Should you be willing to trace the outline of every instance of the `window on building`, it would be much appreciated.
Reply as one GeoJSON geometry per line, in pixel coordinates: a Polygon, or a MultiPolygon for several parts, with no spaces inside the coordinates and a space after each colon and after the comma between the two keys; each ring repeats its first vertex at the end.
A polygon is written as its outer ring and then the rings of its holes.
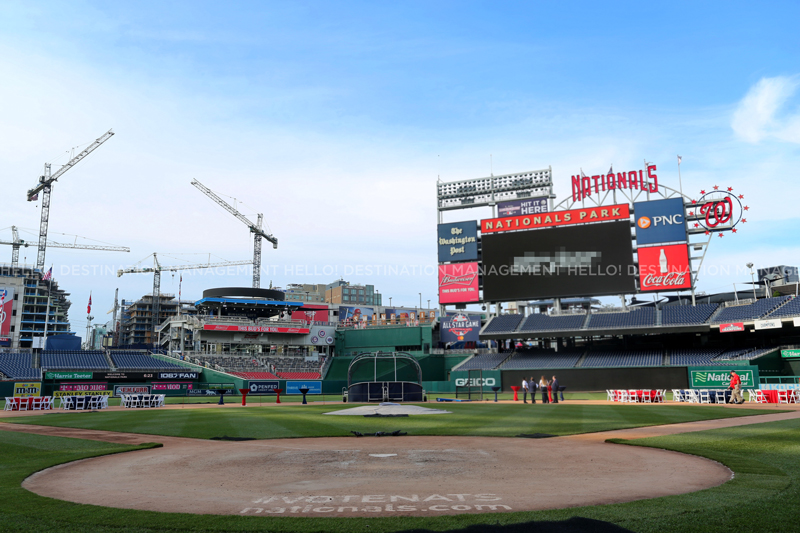
{"type": "Polygon", "coordinates": [[[359,289],[358,292],[359,295],[363,295],[364,294],[364,290],[363,289],[359,289]]]}
{"type": "Polygon", "coordinates": [[[343,294],[348,294],[350,293],[349,290],[350,289],[344,288],[343,290],[343,294]]]}
{"type": "Polygon", "coordinates": [[[343,295],[343,301],[349,301],[349,296],[345,295],[344,297],[343,295]]]}

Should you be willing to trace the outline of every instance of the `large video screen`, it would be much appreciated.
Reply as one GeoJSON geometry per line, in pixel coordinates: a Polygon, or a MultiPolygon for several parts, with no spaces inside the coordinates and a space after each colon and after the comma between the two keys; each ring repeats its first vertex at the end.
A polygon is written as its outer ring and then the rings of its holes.
{"type": "Polygon", "coordinates": [[[483,235],[483,300],[489,302],[561,297],[598,296],[635,292],[636,267],[633,262],[632,239],[630,221],[623,221],[483,235]]]}

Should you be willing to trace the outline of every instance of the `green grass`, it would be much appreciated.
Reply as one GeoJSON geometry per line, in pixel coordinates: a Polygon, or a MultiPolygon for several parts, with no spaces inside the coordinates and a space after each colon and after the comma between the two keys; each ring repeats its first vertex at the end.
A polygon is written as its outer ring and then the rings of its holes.
{"type": "Polygon", "coordinates": [[[323,416],[322,413],[352,407],[346,404],[327,405],[294,405],[262,407],[236,407],[216,409],[142,409],[119,411],[52,413],[34,417],[8,418],[7,422],[184,437],[205,438],[219,437],[280,438],[330,436],[349,436],[352,429],[363,433],[401,429],[412,435],[468,435],[510,437],[523,433],[544,433],[562,435],[761,414],[765,411],[742,409],[728,409],[717,406],[675,405],[585,405],[564,403],[556,405],[484,403],[439,403],[426,406],[449,410],[454,414],[418,416],[403,418],[367,418],[360,416],[323,416]]]}
{"type": "Polygon", "coordinates": [[[539,520],[562,520],[575,516],[605,520],[638,532],[796,531],[800,530],[798,511],[800,504],[800,419],[632,441],[629,444],[659,447],[704,456],[724,463],[736,472],[735,479],[719,487],[689,494],[621,504],[536,512],[520,512],[487,516],[467,515],[426,518],[403,517],[391,518],[287,518],[194,515],[124,510],[77,504],[40,497],[21,488],[20,483],[30,474],[53,465],[93,456],[127,451],[138,448],[90,441],[5,432],[0,433],[0,531],[29,532],[93,532],[142,533],[154,531],[267,531],[301,533],[330,532],[388,532],[419,528],[445,531],[485,522],[507,524],[539,520]]]}

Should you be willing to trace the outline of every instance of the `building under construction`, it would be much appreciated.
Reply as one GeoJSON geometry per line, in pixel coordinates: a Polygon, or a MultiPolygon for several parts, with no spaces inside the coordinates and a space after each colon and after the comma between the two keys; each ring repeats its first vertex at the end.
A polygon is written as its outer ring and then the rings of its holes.
{"type": "Polygon", "coordinates": [[[44,280],[42,271],[31,266],[3,264],[0,267],[0,296],[3,300],[0,317],[0,347],[14,350],[22,348],[43,348],[43,337],[58,334],[74,334],[70,327],[68,312],[71,302],[66,298],[70,295],[59,288],[58,282],[52,279],[44,280]]]}
{"type": "MultiPolygon", "coordinates": [[[[122,311],[120,323],[120,336],[119,345],[126,345],[155,344],[152,334],[153,314],[153,294],[148,294],[135,301],[122,300],[122,311]]],[[[176,299],[174,294],[167,294],[161,293],[159,300],[159,324],[170,318],[177,316],[181,303],[176,299]]]]}

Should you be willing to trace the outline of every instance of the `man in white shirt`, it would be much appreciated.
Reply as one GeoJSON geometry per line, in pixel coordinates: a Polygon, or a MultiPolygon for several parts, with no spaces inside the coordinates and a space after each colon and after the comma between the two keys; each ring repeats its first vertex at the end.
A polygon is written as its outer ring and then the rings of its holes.
{"type": "Polygon", "coordinates": [[[529,389],[529,385],[527,381],[523,378],[522,384],[523,394],[523,403],[527,403],[527,396],[529,389]]]}

